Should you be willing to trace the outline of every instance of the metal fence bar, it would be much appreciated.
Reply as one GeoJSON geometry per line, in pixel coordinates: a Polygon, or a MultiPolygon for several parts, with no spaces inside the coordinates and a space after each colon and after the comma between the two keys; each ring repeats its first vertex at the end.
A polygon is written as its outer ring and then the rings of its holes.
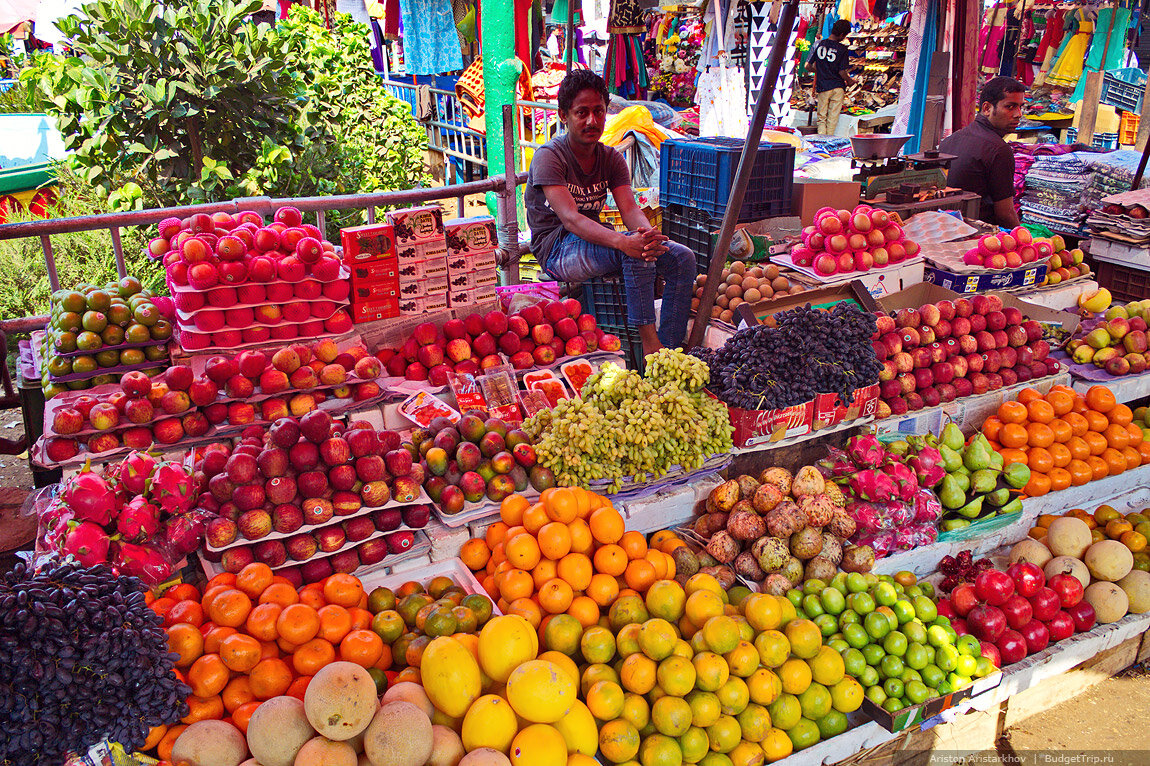
{"type": "Polygon", "coordinates": [[[119,227],[113,226],[110,231],[116,263],[117,272],[120,278],[127,276],[126,266],[123,253],[123,249],[119,227]]]}
{"type": "Polygon", "coordinates": [[[376,222],[376,210],[374,206],[368,206],[366,209],[367,221],[369,225],[374,225],[376,222]]]}
{"type": "Polygon", "coordinates": [[[50,238],[47,233],[40,235],[42,247],[44,254],[51,289],[54,292],[60,289],[60,285],[51,244],[50,238]]]}

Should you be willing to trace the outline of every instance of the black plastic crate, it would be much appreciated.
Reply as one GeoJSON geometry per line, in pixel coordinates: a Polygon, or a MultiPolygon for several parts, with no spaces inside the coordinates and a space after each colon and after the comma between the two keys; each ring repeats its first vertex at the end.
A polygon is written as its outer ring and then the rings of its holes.
{"type": "MultiPolygon", "coordinates": [[[[699,209],[721,216],[726,208],[731,188],[738,170],[738,163],[744,144],[742,139],[711,137],[695,139],[670,139],[663,142],[660,149],[660,201],[662,205],[677,204],[699,209]]],[[[788,144],[765,143],[760,145],[744,196],[742,213],[760,218],[790,215],[795,157],[795,148],[788,144]]]]}
{"type": "Polygon", "coordinates": [[[643,373],[645,365],[645,359],[642,342],[638,328],[624,325],[600,324],[601,329],[605,332],[616,335],[620,340],[621,348],[627,368],[643,373]]]}
{"type": "Polygon", "coordinates": [[[628,323],[625,287],[622,274],[617,273],[589,279],[582,284],[582,301],[585,311],[595,317],[597,323],[618,326],[624,326],[628,323]]]}
{"type": "Polygon", "coordinates": [[[1130,267],[1099,260],[1095,260],[1094,265],[1099,285],[1109,290],[1114,298],[1123,302],[1142,300],[1150,297],[1150,272],[1139,268],[1130,267]]]}

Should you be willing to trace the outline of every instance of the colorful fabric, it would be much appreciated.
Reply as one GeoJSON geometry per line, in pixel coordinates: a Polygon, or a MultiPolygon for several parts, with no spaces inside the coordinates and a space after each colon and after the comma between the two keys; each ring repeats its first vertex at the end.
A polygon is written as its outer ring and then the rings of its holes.
{"type": "Polygon", "coordinates": [[[403,29],[405,59],[407,72],[416,75],[429,75],[453,72],[463,68],[463,61],[450,0],[400,0],[403,29]]]}
{"type": "Polygon", "coordinates": [[[1078,24],[1075,34],[1067,40],[1061,51],[1057,61],[1052,67],[1046,80],[1049,84],[1067,88],[1074,87],[1083,73],[1083,68],[1094,27],[1093,23],[1082,16],[1082,11],[1078,11],[1078,24]]]}

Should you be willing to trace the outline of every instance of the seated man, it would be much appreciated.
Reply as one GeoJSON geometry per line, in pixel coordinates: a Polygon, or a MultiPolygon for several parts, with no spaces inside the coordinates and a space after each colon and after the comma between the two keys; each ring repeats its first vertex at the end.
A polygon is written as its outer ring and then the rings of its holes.
{"type": "Polygon", "coordinates": [[[567,130],[536,151],[531,163],[525,196],[526,213],[532,233],[531,249],[545,272],[558,281],[579,283],[595,277],[622,272],[626,292],[628,325],[637,326],[647,355],[663,347],[679,347],[684,341],[696,271],[695,254],[683,245],[669,242],[648,220],[635,200],[626,163],[618,151],[599,142],[606,120],[608,93],[604,80],[589,70],[574,70],[563,79],[558,92],[558,113],[567,130]],[[599,216],[610,190],[628,231],[619,233],[600,222],[599,216]],[[655,330],[654,295],[656,275],[664,277],[660,326],[655,330]]]}

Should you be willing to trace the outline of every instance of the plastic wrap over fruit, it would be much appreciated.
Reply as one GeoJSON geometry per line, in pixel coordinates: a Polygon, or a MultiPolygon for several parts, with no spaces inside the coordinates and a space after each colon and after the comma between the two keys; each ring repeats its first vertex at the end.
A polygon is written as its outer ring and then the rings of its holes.
{"type": "Polygon", "coordinates": [[[895,501],[877,505],[883,529],[895,530],[913,522],[915,513],[912,505],[902,502],[895,501]]]}
{"type": "Polygon", "coordinates": [[[861,502],[850,502],[844,510],[855,520],[860,535],[877,531],[883,528],[883,516],[879,509],[871,503],[861,502]]]}
{"type": "Polygon", "coordinates": [[[923,489],[916,493],[914,500],[914,523],[919,524],[927,524],[936,525],[941,517],[943,509],[940,500],[933,491],[923,489]]]}
{"type": "Polygon", "coordinates": [[[825,478],[836,479],[852,475],[857,472],[858,468],[844,450],[833,447],[828,447],[828,457],[820,461],[815,465],[825,478]]]}
{"type": "Polygon", "coordinates": [[[884,530],[868,534],[856,534],[853,542],[857,545],[869,545],[874,551],[876,558],[884,557],[895,550],[896,542],[896,532],[889,530],[884,530]]]}
{"type": "Polygon", "coordinates": [[[909,550],[916,547],[930,544],[936,541],[938,533],[937,525],[929,524],[910,524],[899,528],[895,532],[895,544],[898,550],[909,550]]]}

